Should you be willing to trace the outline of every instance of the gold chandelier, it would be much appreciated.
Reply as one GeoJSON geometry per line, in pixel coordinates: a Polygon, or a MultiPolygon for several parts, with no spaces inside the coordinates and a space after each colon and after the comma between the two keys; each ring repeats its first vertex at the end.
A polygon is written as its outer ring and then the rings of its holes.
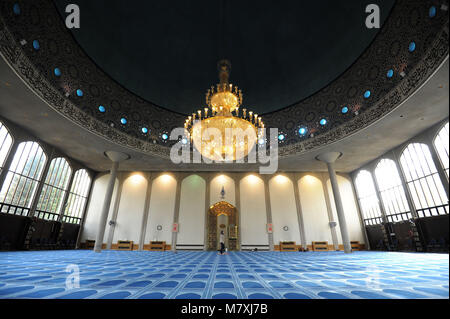
{"type": "Polygon", "coordinates": [[[243,99],[242,91],[228,81],[231,68],[230,62],[226,60],[220,60],[218,66],[220,83],[207,90],[206,97],[206,103],[208,107],[198,111],[187,118],[184,125],[185,133],[190,139],[196,149],[205,157],[214,161],[233,160],[238,160],[248,155],[259,139],[263,138],[264,124],[260,116],[244,108],[240,114],[239,110],[243,99]]]}

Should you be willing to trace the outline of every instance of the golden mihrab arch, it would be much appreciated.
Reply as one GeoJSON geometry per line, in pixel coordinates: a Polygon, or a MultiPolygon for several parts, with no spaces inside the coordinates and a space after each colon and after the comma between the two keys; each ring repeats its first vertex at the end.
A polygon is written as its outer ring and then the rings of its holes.
{"type": "Polygon", "coordinates": [[[209,207],[207,219],[208,231],[208,250],[217,250],[217,220],[218,216],[223,215],[229,216],[228,217],[228,250],[239,250],[239,236],[238,213],[236,207],[225,201],[221,201],[209,207]]]}

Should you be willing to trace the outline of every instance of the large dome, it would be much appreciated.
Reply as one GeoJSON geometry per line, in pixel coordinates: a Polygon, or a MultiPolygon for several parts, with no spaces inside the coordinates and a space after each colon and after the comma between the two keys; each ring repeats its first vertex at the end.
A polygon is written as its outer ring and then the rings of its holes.
{"type": "MultiPolygon", "coordinates": [[[[269,0],[255,1],[210,1],[206,0],[186,1],[108,1],[108,6],[102,1],[81,0],[77,2],[82,10],[82,27],[71,31],[76,40],[97,65],[119,83],[134,93],[155,104],[179,113],[189,114],[204,104],[204,88],[217,81],[215,64],[222,58],[228,58],[233,64],[231,80],[246,92],[245,103],[257,113],[262,114],[280,109],[298,102],[323,88],[349,68],[371,43],[380,30],[365,27],[365,3],[358,0],[282,1],[269,0]]],[[[382,23],[387,19],[395,0],[377,1],[380,7],[382,23]]],[[[54,0],[62,16],[66,16],[65,9],[70,0],[54,0]]]]}

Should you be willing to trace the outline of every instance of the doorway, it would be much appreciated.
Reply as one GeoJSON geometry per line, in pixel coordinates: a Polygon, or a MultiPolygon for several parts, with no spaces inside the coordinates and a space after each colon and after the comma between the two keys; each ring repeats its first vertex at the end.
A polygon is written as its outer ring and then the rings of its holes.
{"type": "Polygon", "coordinates": [[[237,210],[234,206],[227,202],[222,201],[211,206],[208,212],[208,220],[207,224],[208,230],[208,250],[218,250],[220,246],[219,235],[220,237],[220,231],[224,231],[225,239],[225,246],[231,251],[239,250],[239,236],[237,210]]]}

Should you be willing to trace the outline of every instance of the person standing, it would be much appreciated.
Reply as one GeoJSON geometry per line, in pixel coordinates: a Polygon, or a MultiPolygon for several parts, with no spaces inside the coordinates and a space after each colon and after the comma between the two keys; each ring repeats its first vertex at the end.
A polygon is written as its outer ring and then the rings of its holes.
{"type": "Polygon", "coordinates": [[[220,254],[223,255],[225,251],[225,236],[223,231],[221,231],[220,234],[220,254]]]}

